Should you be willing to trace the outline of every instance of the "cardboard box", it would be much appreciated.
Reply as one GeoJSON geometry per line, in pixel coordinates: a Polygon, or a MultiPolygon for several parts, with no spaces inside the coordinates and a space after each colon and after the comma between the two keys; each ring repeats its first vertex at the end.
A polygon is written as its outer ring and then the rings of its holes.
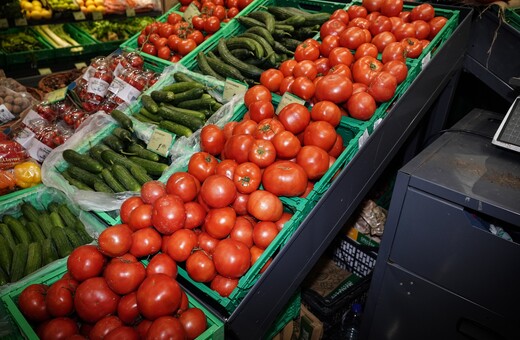
{"type": "Polygon", "coordinates": [[[323,323],[315,316],[303,305],[301,305],[300,317],[298,321],[296,326],[297,330],[294,335],[293,339],[304,340],[320,340],[323,336],[323,323]]]}

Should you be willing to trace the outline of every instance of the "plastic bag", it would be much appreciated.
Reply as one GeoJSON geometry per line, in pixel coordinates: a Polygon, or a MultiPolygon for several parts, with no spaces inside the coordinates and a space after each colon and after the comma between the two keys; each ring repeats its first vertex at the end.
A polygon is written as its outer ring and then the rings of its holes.
{"type": "Polygon", "coordinates": [[[123,201],[137,194],[132,192],[125,192],[112,194],[99,192],[80,190],[69,184],[65,178],[59,173],[65,169],[66,165],[62,155],[63,151],[67,149],[73,149],[77,150],[81,147],[90,142],[95,143],[99,139],[103,132],[108,126],[116,123],[111,116],[102,111],[88,117],[87,119],[67,142],[53,150],[48,156],[42,166],[42,181],[47,186],[55,188],[65,193],[67,197],[80,206],[83,210],[90,211],[109,211],[119,209],[123,201]]]}
{"type": "Polygon", "coordinates": [[[4,170],[11,169],[16,165],[25,161],[30,157],[26,149],[22,145],[15,141],[7,140],[5,141],[0,141],[0,169],[4,170]]]}
{"type": "Polygon", "coordinates": [[[0,124],[4,124],[16,119],[18,119],[23,112],[34,104],[37,102],[29,93],[24,91],[18,92],[9,88],[5,86],[0,86],[0,124]]]}
{"type": "Polygon", "coordinates": [[[157,0],[105,0],[104,3],[105,9],[107,14],[124,14],[127,8],[131,8],[135,10],[135,12],[161,11],[161,2],[157,0]]]}

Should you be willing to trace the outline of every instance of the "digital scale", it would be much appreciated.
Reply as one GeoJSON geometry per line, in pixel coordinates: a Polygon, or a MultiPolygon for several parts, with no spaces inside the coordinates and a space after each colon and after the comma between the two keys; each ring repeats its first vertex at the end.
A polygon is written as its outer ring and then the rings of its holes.
{"type": "Polygon", "coordinates": [[[520,96],[515,99],[515,100],[508,111],[501,123],[493,138],[492,143],[495,145],[515,151],[520,152],[520,96]]]}

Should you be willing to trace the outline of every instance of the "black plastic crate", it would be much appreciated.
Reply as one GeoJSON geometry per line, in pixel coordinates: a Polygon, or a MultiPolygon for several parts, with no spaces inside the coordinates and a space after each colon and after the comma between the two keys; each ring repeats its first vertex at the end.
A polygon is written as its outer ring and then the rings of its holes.
{"type": "Polygon", "coordinates": [[[363,305],[368,295],[372,271],[375,265],[377,256],[376,252],[377,248],[365,246],[358,243],[343,235],[338,241],[331,246],[329,256],[338,267],[348,270],[353,274],[346,281],[332,293],[325,297],[321,296],[311,289],[302,289],[302,301],[315,316],[323,322],[324,332],[324,338],[330,339],[337,338],[339,329],[340,331],[342,321],[351,309],[353,303],[359,303],[363,305]]]}

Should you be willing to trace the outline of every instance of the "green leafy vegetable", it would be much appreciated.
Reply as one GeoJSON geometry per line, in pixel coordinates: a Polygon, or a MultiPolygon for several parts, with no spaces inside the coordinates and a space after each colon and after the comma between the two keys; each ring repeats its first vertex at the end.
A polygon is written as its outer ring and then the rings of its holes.
{"type": "Polygon", "coordinates": [[[44,47],[30,32],[26,31],[20,31],[16,33],[4,34],[0,34],[0,47],[4,52],[9,53],[37,50],[43,49],[44,47]]]}
{"type": "Polygon", "coordinates": [[[150,23],[154,21],[154,18],[148,17],[137,17],[133,18],[127,18],[123,20],[115,21],[111,21],[105,20],[76,23],[80,28],[89,33],[94,38],[102,42],[122,40],[126,40],[146,27],[150,23]]]}

